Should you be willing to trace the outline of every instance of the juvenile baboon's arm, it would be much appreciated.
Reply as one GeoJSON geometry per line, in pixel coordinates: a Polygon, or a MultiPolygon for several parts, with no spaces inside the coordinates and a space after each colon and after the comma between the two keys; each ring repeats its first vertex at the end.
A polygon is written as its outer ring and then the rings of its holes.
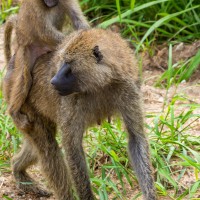
{"type": "Polygon", "coordinates": [[[46,26],[42,28],[38,26],[37,29],[38,35],[40,35],[43,42],[44,42],[48,45],[55,47],[56,46],[64,39],[64,34],[60,31],[58,30],[53,26],[52,25],[47,19],[46,23],[48,23],[43,26],[46,26]]]}
{"type": "Polygon", "coordinates": [[[154,181],[152,175],[152,169],[150,160],[149,147],[146,137],[144,133],[143,124],[143,116],[141,106],[140,97],[138,92],[131,90],[127,93],[123,95],[120,109],[127,129],[129,137],[128,145],[129,155],[131,160],[141,188],[145,198],[143,199],[148,200],[156,200],[156,194],[154,186],[154,181]]]}
{"type": "Polygon", "coordinates": [[[61,0],[61,3],[65,8],[73,24],[73,26],[75,30],[84,29],[88,29],[90,26],[88,22],[84,16],[79,4],[78,0],[71,0],[65,1],[67,0],[61,0]]]}

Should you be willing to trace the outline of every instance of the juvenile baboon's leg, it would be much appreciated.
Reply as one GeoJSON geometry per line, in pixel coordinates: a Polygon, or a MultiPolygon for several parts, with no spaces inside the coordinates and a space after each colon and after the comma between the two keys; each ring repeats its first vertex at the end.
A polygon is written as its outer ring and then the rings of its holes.
{"type": "Polygon", "coordinates": [[[79,4],[78,0],[70,0],[66,1],[61,1],[62,4],[64,4],[64,7],[67,8],[67,12],[73,24],[73,27],[76,29],[74,30],[84,29],[88,29],[90,26],[88,22],[84,16],[82,11],[79,5],[79,4]]]}
{"type": "Polygon", "coordinates": [[[152,174],[152,168],[150,158],[149,149],[149,145],[143,129],[143,117],[139,93],[137,91],[133,92],[130,89],[129,94],[124,94],[122,98],[123,99],[120,105],[121,105],[121,111],[129,136],[129,140],[128,144],[129,154],[135,171],[141,188],[144,195],[144,199],[147,200],[156,200],[156,194],[154,186],[154,182],[152,174]],[[126,103],[129,102],[129,104],[126,103]]]}
{"type": "Polygon", "coordinates": [[[31,64],[32,66],[31,59],[32,59],[28,48],[23,47],[19,47],[16,54],[15,59],[15,65],[14,69],[12,73],[13,85],[10,95],[10,99],[8,105],[8,110],[13,120],[17,127],[21,130],[28,130],[28,129],[30,125],[29,121],[26,115],[20,112],[20,110],[26,99],[29,91],[32,84],[31,69],[31,64]]]}
{"type": "MultiPolygon", "coordinates": [[[[77,193],[80,199],[81,200],[93,200],[94,198],[93,194],[92,193],[90,182],[88,174],[86,162],[82,145],[82,142],[84,130],[84,124],[81,120],[80,114],[75,114],[73,110],[74,115],[69,117],[69,120],[66,120],[66,122],[62,124],[61,131],[62,131],[62,135],[63,147],[65,150],[67,165],[69,166],[72,178],[74,182],[77,193]]],[[[83,112],[81,115],[84,116],[83,112]]]]}
{"type": "Polygon", "coordinates": [[[28,174],[26,171],[26,169],[30,166],[34,164],[38,161],[37,153],[36,150],[30,142],[25,138],[24,137],[24,142],[20,152],[18,154],[13,157],[12,162],[13,176],[14,174],[15,179],[20,190],[21,190],[26,193],[33,193],[37,195],[38,196],[50,196],[50,193],[49,193],[35,182],[28,174]]]}
{"type": "Polygon", "coordinates": [[[13,80],[12,75],[13,77],[14,66],[15,56],[16,55],[12,56],[10,60],[7,65],[8,65],[7,67],[7,71],[4,77],[3,82],[3,95],[7,103],[9,103],[10,99],[10,95],[13,84],[13,80]]]}
{"type": "Polygon", "coordinates": [[[50,186],[54,191],[57,197],[57,199],[62,200],[72,200],[74,199],[72,195],[70,180],[67,170],[67,168],[66,163],[65,163],[60,149],[55,138],[56,129],[52,122],[48,122],[48,123],[42,118],[37,118],[39,119],[35,119],[34,124],[33,132],[26,134],[27,136],[30,140],[37,150],[38,155],[40,163],[41,163],[41,168],[44,174],[45,175],[50,186]]]}

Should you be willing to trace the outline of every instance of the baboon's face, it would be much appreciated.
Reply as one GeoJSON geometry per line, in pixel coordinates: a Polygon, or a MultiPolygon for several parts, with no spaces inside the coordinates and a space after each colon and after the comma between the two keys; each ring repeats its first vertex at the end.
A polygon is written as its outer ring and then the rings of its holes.
{"type": "Polygon", "coordinates": [[[68,41],[63,43],[61,47],[66,46],[60,50],[59,49],[58,55],[60,59],[59,60],[58,72],[56,74],[52,79],[51,82],[58,91],[60,95],[68,95],[75,92],[82,92],[80,93],[88,92],[92,92],[90,93],[97,92],[103,88],[107,85],[111,83],[112,79],[112,71],[110,67],[106,63],[104,59],[104,54],[100,51],[105,47],[98,40],[98,38],[91,37],[91,34],[87,33],[91,31],[82,31],[77,34],[68,41]]]}
{"type": "Polygon", "coordinates": [[[51,8],[52,7],[56,6],[58,4],[59,0],[43,0],[46,5],[51,8]]]}

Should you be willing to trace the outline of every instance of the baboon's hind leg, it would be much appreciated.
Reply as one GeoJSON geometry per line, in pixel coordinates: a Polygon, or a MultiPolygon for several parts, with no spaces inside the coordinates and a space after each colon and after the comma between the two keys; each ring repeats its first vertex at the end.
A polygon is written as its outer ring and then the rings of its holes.
{"type": "Polygon", "coordinates": [[[25,138],[24,141],[21,151],[16,155],[13,157],[12,162],[13,174],[17,183],[18,188],[23,192],[26,193],[31,193],[36,195],[37,196],[49,196],[52,194],[48,192],[42,187],[37,183],[36,183],[34,179],[32,179],[26,171],[26,169],[30,166],[34,164],[38,161],[37,153],[35,148],[33,146],[28,140],[29,139],[25,138]]]}
{"type": "Polygon", "coordinates": [[[43,118],[38,117],[37,118],[35,114],[35,118],[33,126],[33,131],[26,134],[28,138],[29,138],[31,142],[37,150],[38,157],[41,165],[41,168],[47,180],[49,185],[54,191],[58,200],[74,200],[72,193],[72,187],[70,183],[70,180],[67,167],[55,137],[56,133],[56,128],[54,123],[52,122],[46,121],[48,120],[43,118]]]}
{"type": "Polygon", "coordinates": [[[10,94],[10,98],[8,106],[8,110],[15,124],[20,130],[25,131],[29,130],[31,126],[31,122],[30,124],[28,117],[25,114],[21,112],[21,108],[27,98],[32,82],[31,70],[32,66],[33,65],[30,51],[28,47],[19,47],[16,53],[15,58],[14,69],[12,73],[12,77],[14,84],[12,85],[12,89],[10,94]]]}

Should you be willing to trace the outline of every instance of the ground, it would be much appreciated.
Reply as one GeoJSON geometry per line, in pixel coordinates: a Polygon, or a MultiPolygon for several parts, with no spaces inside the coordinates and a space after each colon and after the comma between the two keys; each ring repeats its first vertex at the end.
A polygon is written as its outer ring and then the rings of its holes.
{"type": "MultiPolygon", "coordinates": [[[[142,87],[143,93],[145,112],[148,113],[161,113],[166,91],[167,90],[154,87],[155,80],[161,75],[162,71],[161,65],[166,67],[167,54],[168,50],[164,46],[157,49],[154,57],[152,58],[145,54],[143,59],[144,63],[143,77],[144,83],[142,87]]],[[[43,199],[44,200],[48,198],[37,198],[32,195],[27,195],[21,194],[19,190],[17,189],[13,178],[11,172],[1,174],[3,175],[0,178],[0,199],[4,195],[6,195],[14,200],[20,200],[24,199],[29,200],[43,199]]],[[[200,104],[200,91],[199,84],[200,82],[198,78],[200,74],[198,70],[189,82],[185,82],[180,84],[178,88],[172,87],[170,89],[167,97],[169,101],[174,92],[180,93],[184,93],[188,97],[188,101],[194,102],[200,104]]],[[[177,61],[178,58],[179,60],[182,53],[182,58],[189,57],[195,54],[200,45],[200,42],[197,42],[192,45],[187,47],[182,44],[177,45],[174,49],[174,61],[177,61]]],[[[0,70],[4,70],[3,69],[5,65],[3,54],[3,25],[0,28],[0,70]]],[[[39,167],[34,167],[30,169],[30,173],[37,179],[44,181],[42,177],[40,172],[39,167]]],[[[182,184],[188,184],[194,180],[193,174],[189,170],[184,179],[182,184]]],[[[200,122],[198,122],[193,130],[192,134],[200,136],[200,122]]],[[[128,195],[132,196],[134,192],[128,190],[128,195]]],[[[50,200],[55,200],[54,196],[47,199],[50,200]]],[[[136,190],[138,190],[138,187],[136,183],[136,190]]],[[[149,119],[146,119],[147,124],[149,119]]]]}

